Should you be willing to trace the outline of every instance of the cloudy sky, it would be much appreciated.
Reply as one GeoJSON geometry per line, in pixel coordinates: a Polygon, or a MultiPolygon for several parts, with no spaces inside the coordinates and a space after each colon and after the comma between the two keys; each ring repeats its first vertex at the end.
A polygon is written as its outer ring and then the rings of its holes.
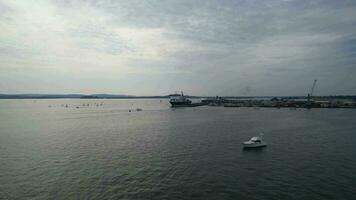
{"type": "Polygon", "coordinates": [[[154,0],[150,1],[138,0],[120,0],[80,1],[70,0],[36,1],[0,0],[0,93],[105,93],[143,95],[164,95],[179,90],[192,95],[305,95],[315,79],[319,80],[315,91],[317,95],[342,94],[356,94],[356,1],[338,0],[270,0],[266,1],[242,0],[175,0],[154,0]]]}

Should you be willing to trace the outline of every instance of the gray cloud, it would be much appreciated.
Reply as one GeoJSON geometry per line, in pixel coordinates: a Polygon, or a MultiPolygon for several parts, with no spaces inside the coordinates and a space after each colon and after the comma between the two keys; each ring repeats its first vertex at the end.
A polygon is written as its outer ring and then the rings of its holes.
{"type": "Polygon", "coordinates": [[[98,92],[140,94],[165,94],[178,89],[197,95],[302,95],[307,92],[314,78],[319,80],[316,92],[321,95],[355,93],[356,77],[355,55],[356,51],[356,3],[352,1],[305,0],[297,1],[270,0],[266,1],[241,0],[203,1],[109,1],[41,1],[34,5],[24,1],[0,1],[0,52],[2,63],[0,67],[0,92],[51,92],[50,88],[41,86],[40,82],[53,83],[53,89],[57,92],[82,92],[93,93],[98,92]],[[19,79],[27,85],[19,84],[19,79]]]}

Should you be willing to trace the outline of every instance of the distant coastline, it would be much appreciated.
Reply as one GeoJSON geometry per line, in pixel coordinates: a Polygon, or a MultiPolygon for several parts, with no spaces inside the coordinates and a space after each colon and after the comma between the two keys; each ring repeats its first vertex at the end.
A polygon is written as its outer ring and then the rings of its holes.
{"type": "Polygon", "coordinates": [[[138,98],[136,99],[149,98],[169,98],[169,95],[165,96],[142,96],[122,95],[102,94],[82,95],[84,94],[0,94],[0,99],[133,99],[138,98]]]}
{"type": "MultiPolygon", "coordinates": [[[[167,95],[159,96],[160,95],[154,96],[142,96],[126,95],[104,94],[93,94],[89,95],[79,94],[0,94],[0,99],[167,99],[171,96],[167,95]]],[[[289,99],[296,99],[305,98],[305,96],[220,96],[223,98],[241,99],[248,98],[256,99],[259,98],[273,98],[275,97],[289,99]]],[[[356,95],[333,95],[331,96],[314,96],[314,98],[341,99],[352,99],[356,100],[356,95]]],[[[211,98],[216,96],[186,96],[189,98],[211,98]]]]}

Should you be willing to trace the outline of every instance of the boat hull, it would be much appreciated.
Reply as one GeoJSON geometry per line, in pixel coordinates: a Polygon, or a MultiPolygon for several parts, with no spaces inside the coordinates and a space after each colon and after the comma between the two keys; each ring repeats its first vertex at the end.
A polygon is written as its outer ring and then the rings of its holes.
{"type": "Polygon", "coordinates": [[[187,103],[189,104],[185,103],[171,103],[171,107],[194,107],[208,105],[205,103],[187,103]]]}
{"type": "Polygon", "coordinates": [[[172,106],[187,105],[191,104],[191,102],[189,101],[180,102],[178,101],[170,101],[170,103],[172,106]]]}
{"type": "Polygon", "coordinates": [[[243,143],[243,148],[260,148],[268,146],[267,145],[266,143],[252,144],[247,144],[243,143]]]}

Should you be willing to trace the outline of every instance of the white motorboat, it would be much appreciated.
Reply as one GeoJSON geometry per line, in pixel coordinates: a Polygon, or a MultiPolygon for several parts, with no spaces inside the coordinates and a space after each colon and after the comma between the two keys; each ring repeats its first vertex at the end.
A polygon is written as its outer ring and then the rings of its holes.
{"type": "Polygon", "coordinates": [[[267,142],[266,144],[262,139],[263,138],[263,134],[260,134],[259,138],[258,136],[253,137],[248,141],[243,142],[243,147],[246,148],[254,148],[265,147],[267,146],[267,142]]]}

